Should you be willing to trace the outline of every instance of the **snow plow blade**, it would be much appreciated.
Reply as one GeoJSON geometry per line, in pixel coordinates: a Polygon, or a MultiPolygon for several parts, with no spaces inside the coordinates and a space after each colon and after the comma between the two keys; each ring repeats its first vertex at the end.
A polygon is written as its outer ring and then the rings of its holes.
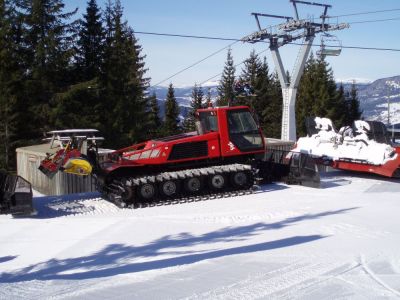
{"type": "Polygon", "coordinates": [[[11,214],[14,216],[28,216],[34,214],[35,211],[33,207],[32,195],[32,191],[31,184],[20,176],[12,175],[4,171],[0,171],[0,214],[11,214]]]}
{"type": "Polygon", "coordinates": [[[288,184],[294,184],[316,188],[320,188],[320,174],[316,162],[310,155],[302,153],[288,151],[272,150],[274,151],[267,152],[260,168],[261,176],[266,182],[282,181],[288,184]]]}

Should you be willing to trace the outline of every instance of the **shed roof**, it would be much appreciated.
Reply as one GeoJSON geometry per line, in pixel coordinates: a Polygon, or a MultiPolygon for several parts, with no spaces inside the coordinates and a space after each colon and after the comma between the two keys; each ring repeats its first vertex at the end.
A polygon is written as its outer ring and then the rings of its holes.
{"type": "Polygon", "coordinates": [[[34,145],[30,146],[22,147],[17,148],[16,151],[18,153],[24,153],[40,155],[46,155],[46,153],[54,153],[59,150],[59,147],[51,149],[50,147],[50,143],[46,143],[44,144],[34,145]]]}

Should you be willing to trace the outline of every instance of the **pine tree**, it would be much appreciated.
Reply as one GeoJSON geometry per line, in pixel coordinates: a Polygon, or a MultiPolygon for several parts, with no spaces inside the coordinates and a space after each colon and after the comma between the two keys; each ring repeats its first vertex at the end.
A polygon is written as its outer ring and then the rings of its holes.
{"type": "Polygon", "coordinates": [[[16,58],[15,55],[16,51],[13,39],[14,32],[13,25],[14,18],[10,1],[0,0],[0,138],[1,142],[0,149],[0,169],[5,168],[9,168],[11,164],[13,151],[12,142],[14,137],[15,129],[16,112],[14,110],[17,90],[15,90],[16,85],[20,76],[16,58]]]}
{"type": "Polygon", "coordinates": [[[266,59],[264,57],[263,70],[264,70],[260,87],[256,91],[258,99],[259,97],[258,107],[256,107],[256,111],[262,111],[261,119],[261,123],[263,130],[264,134],[268,137],[277,138],[281,138],[282,107],[283,100],[282,99],[282,94],[280,82],[276,71],[272,76],[268,74],[268,67],[266,63],[266,59]]]}
{"type": "Polygon", "coordinates": [[[72,84],[55,95],[54,100],[54,104],[51,111],[51,122],[55,128],[101,128],[103,123],[101,121],[101,103],[102,99],[99,81],[102,59],[103,50],[104,31],[101,19],[101,14],[95,0],[90,0],[87,4],[86,14],[83,15],[83,20],[80,20],[79,33],[79,37],[77,43],[77,49],[74,76],[72,84]]]}
{"type": "Polygon", "coordinates": [[[9,169],[15,169],[16,163],[15,149],[23,145],[27,145],[31,144],[35,131],[33,131],[32,117],[30,111],[30,95],[25,86],[28,66],[26,62],[26,49],[23,49],[25,32],[23,15],[18,11],[14,1],[0,0],[0,138],[2,142],[0,146],[0,165],[9,169]]]}
{"type": "Polygon", "coordinates": [[[296,112],[297,132],[298,136],[302,136],[306,135],[305,118],[315,116],[326,117],[332,119],[332,121],[340,126],[341,120],[334,120],[340,117],[340,110],[343,109],[341,101],[337,94],[336,85],[334,80],[333,73],[326,61],[320,57],[317,61],[312,54],[307,62],[304,73],[301,79],[297,95],[296,108],[296,112]]]}
{"type": "Polygon", "coordinates": [[[262,67],[262,63],[259,57],[256,53],[255,50],[252,50],[249,57],[244,63],[244,67],[240,76],[240,78],[244,80],[244,82],[248,83],[249,84],[253,87],[256,85],[257,79],[259,72],[262,67]]]}
{"type": "Polygon", "coordinates": [[[358,97],[358,91],[355,82],[353,82],[351,86],[351,91],[350,89],[349,97],[346,102],[347,102],[347,111],[345,125],[352,125],[352,123],[356,120],[357,120],[361,119],[362,115],[362,111],[360,109],[358,97]]]}
{"type": "Polygon", "coordinates": [[[204,94],[201,86],[198,86],[196,83],[193,88],[191,97],[192,97],[191,103],[191,107],[188,114],[183,123],[183,127],[185,131],[191,131],[195,130],[195,114],[198,109],[203,108],[203,100],[204,94]]]}
{"type": "Polygon", "coordinates": [[[337,88],[332,71],[327,62],[322,58],[315,60],[312,54],[306,65],[305,71],[301,79],[299,89],[297,96],[296,108],[297,126],[298,136],[303,136],[306,134],[305,121],[305,117],[317,116],[330,118],[338,129],[346,123],[345,117],[347,109],[343,87],[337,88]]]}
{"type": "Polygon", "coordinates": [[[168,90],[166,99],[165,104],[165,122],[164,126],[165,130],[165,135],[173,135],[178,133],[179,131],[178,123],[179,121],[178,116],[179,118],[179,107],[176,100],[175,96],[175,92],[172,83],[170,83],[168,90]]]}
{"type": "Polygon", "coordinates": [[[40,137],[43,133],[52,127],[48,120],[51,114],[51,105],[54,95],[72,82],[72,74],[69,66],[70,60],[73,54],[73,42],[76,22],[67,22],[77,11],[63,13],[64,5],[61,0],[21,0],[17,2],[19,10],[24,20],[24,38],[22,43],[25,47],[26,80],[25,91],[30,103],[26,103],[32,113],[31,124],[33,137],[40,137]]]}
{"type": "Polygon", "coordinates": [[[229,49],[227,54],[227,58],[218,88],[218,96],[217,105],[220,106],[228,105],[234,98],[234,88],[235,72],[235,68],[233,58],[231,54],[231,49],[229,49]]]}
{"type": "Polygon", "coordinates": [[[79,41],[78,42],[79,50],[78,63],[79,67],[78,69],[81,74],[80,77],[84,81],[91,80],[99,76],[101,67],[104,35],[104,30],[101,18],[102,18],[100,10],[97,5],[96,0],[89,0],[87,3],[86,14],[83,15],[83,20],[80,21],[79,41]]]}
{"type": "Polygon", "coordinates": [[[148,137],[151,138],[155,138],[160,136],[161,132],[161,126],[162,124],[160,116],[160,109],[157,100],[156,93],[154,92],[149,98],[149,105],[150,105],[148,113],[149,123],[149,133],[148,137]]]}
{"type": "Polygon", "coordinates": [[[343,85],[341,84],[337,90],[336,92],[336,96],[333,101],[331,107],[332,105],[330,117],[332,119],[334,126],[335,124],[336,129],[340,129],[341,127],[345,125],[346,121],[347,108],[346,101],[345,93],[343,85]]]}
{"type": "Polygon", "coordinates": [[[207,89],[206,102],[206,107],[210,107],[212,103],[212,99],[211,90],[210,88],[207,89]]]}
{"type": "Polygon", "coordinates": [[[100,98],[101,100],[100,89],[95,79],[91,81],[86,81],[69,86],[63,93],[59,93],[55,95],[55,104],[52,113],[52,122],[55,128],[102,128],[101,113],[101,107],[100,98]]]}
{"type": "Polygon", "coordinates": [[[146,139],[146,131],[145,129],[148,124],[148,118],[146,115],[148,106],[146,92],[149,85],[149,78],[144,77],[147,70],[144,63],[145,56],[141,55],[142,49],[134,35],[133,30],[122,20],[123,10],[119,0],[113,4],[109,2],[105,11],[106,27],[106,39],[100,83],[104,90],[102,93],[104,98],[101,109],[102,115],[103,131],[114,147],[121,147],[125,145],[140,141],[146,139]]]}
{"type": "Polygon", "coordinates": [[[315,73],[316,73],[316,61],[314,57],[313,53],[311,53],[310,58],[307,60],[304,72],[301,78],[297,94],[296,105],[296,118],[297,136],[305,136],[307,132],[305,124],[305,118],[315,116],[316,112],[314,110],[314,104],[317,100],[317,97],[315,91],[319,83],[315,84],[317,80],[315,73]]]}
{"type": "MultiPolygon", "coordinates": [[[[240,79],[254,89],[255,89],[257,84],[260,79],[260,74],[262,67],[262,63],[260,59],[253,49],[248,59],[244,63],[244,67],[240,76],[240,79]]],[[[246,105],[255,108],[255,104],[258,100],[251,96],[238,97],[234,101],[235,105],[246,105]]]]}

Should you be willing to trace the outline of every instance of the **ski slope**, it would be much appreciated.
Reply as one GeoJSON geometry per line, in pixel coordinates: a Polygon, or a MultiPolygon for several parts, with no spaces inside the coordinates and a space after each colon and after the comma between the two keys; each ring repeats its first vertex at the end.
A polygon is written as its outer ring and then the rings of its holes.
{"type": "Polygon", "coordinates": [[[400,182],[368,175],[358,175],[342,172],[332,172],[322,175],[322,189],[317,189],[281,184],[263,185],[251,195],[137,209],[119,209],[92,193],[59,197],[35,197],[34,202],[38,212],[35,217],[14,219],[9,216],[0,216],[0,299],[400,299],[400,182]]]}

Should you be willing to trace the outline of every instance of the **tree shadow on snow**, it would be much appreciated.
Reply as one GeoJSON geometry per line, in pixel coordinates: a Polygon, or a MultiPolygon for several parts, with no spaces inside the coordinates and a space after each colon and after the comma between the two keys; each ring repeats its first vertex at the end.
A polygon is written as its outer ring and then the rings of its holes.
{"type": "Polygon", "coordinates": [[[33,198],[35,210],[37,211],[35,218],[42,219],[55,218],[63,216],[79,214],[91,212],[96,210],[96,207],[92,205],[87,205],[87,200],[101,197],[98,192],[89,192],[87,193],[78,193],[66,195],[58,196],[51,196],[37,197],[33,198]]]}
{"type": "Polygon", "coordinates": [[[18,257],[19,256],[3,256],[5,257],[0,257],[0,263],[6,262],[14,259],[18,257]]]}
{"type": "Polygon", "coordinates": [[[294,236],[293,237],[249,245],[233,247],[222,249],[193,250],[187,247],[206,244],[235,242],[244,241],[250,237],[265,233],[265,231],[287,227],[302,221],[311,220],[332,215],[346,213],[357,208],[350,208],[340,210],[323,212],[316,214],[307,214],[273,223],[259,223],[243,226],[225,228],[200,235],[193,235],[185,232],[177,235],[168,235],[142,246],[135,246],[120,244],[112,244],[105,247],[96,253],[81,257],[58,260],[52,259],[46,262],[35,264],[12,273],[0,273],[0,282],[6,283],[36,280],[74,280],[106,277],[118,275],[166,268],[195,263],[206,260],[241,254],[251,253],[289,247],[315,241],[327,237],[320,235],[294,236]]]}

